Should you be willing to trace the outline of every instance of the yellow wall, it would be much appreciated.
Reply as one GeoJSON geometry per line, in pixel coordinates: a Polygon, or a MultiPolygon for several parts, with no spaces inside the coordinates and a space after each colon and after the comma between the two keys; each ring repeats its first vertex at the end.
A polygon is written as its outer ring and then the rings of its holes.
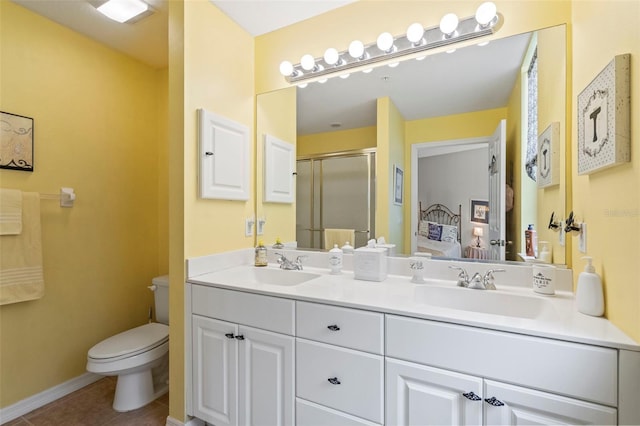
{"type": "MultiPolygon", "coordinates": [[[[593,256],[596,270],[602,276],[605,288],[606,316],[635,340],[640,341],[640,287],[637,280],[640,275],[640,157],[640,114],[637,107],[640,102],[640,25],[640,2],[631,1],[602,2],[598,1],[574,1],[572,19],[573,31],[573,97],[575,98],[617,54],[631,53],[631,162],[588,175],[577,176],[577,115],[573,112],[572,152],[573,208],[577,220],[588,224],[587,255],[593,256]]],[[[573,255],[574,279],[584,268],[583,254],[578,251],[577,242],[573,244],[573,255]]]]}
{"type": "Polygon", "coordinates": [[[298,136],[297,142],[298,156],[307,156],[323,154],[335,152],[375,148],[376,146],[376,126],[370,126],[360,128],[327,132],[298,136]]]}
{"type": "Polygon", "coordinates": [[[375,238],[384,237],[386,242],[396,245],[398,253],[406,253],[410,252],[405,248],[404,229],[404,208],[408,203],[404,202],[409,189],[406,183],[404,171],[407,169],[404,156],[405,126],[405,120],[389,97],[377,99],[377,137],[376,170],[376,233],[375,238]],[[394,166],[398,167],[403,170],[403,201],[402,205],[395,204],[395,191],[394,166]]]}
{"type": "Polygon", "coordinates": [[[264,234],[256,237],[258,241],[262,240],[266,246],[271,246],[279,237],[282,242],[296,241],[296,214],[295,203],[263,203],[264,187],[264,134],[269,135],[296,146],[296,87],[262,94],[257,97],[256,134],[256,219],[265,219],[264,234]]]}
{"type": "MultiPolygon", "coordinates": [[[[254,199],[246,201],[206,200],[197,198],[197,109],[204,108],[247,126],[254,135],[254,39],[207,0],[169,1],[169,78],[170,188],[170,274],[173,284],[170,296],[171,321],[170,416],[183,421],[185,414],[184,337],[184,305],[185,259],[252,246],[254,237],[245,237],[244,228],[245,218],[254,216],[254,199]]],[[[255,168],[253,147],[251,170],[255,168]]],[[[251,182],[255,179],[252,171],[251,182]]],[[[249,193],[254,193],[253,185],[249,193]]],[[[255,147],[254,137],[251,146],[255,147]]]]}
{"type": "Polygon", "coordinates": [[[75,206],[69,209],[61,208],[56,201],[41,201],[41,211],[45,288],[45,297],[39,300],[0,306],[0,407],[4,407],[85,373],[87,350],[104,338],[146,322],[148,309],[154,299],[146,287],[153,277],[167,272],[166,238],[160,236],[160,228],[167,219],[166,188],[158,183],[166,181],[166,137],[162,115],[166,109],[166,71],[157,71],[10,2],[2,1],[0,7],[1,110],[35,118],[35,172],[0,170],[1,187],[56,194],[61,186],[73,187],[77,195],[75,206]]]}

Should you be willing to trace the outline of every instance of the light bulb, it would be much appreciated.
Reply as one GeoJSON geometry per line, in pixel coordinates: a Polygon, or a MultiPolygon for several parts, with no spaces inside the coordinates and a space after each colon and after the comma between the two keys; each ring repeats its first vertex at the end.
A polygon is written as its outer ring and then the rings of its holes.
{"type": "Polygon", "coordinates": [[[364,53],[364,45],[361,41],[357,40],[355,40],[350,43],[348,51],[350,55],[354,58],[359,59],[363,57],[364,53]]]}
{"type": "Polygon", "coordinates": [[[394,62],[387,65],[390,66],[388,67],[394,68],[398,66],[399,64],[399,62],[394,62]]]}
{"type": "Polygon", "coordinates": [[[312,71],[315,67],[315,60],[313,56],[309,54],[306,54],[302,56],[300,63],[303,69],[307,71],[312,71]]]}
{"type": "Polygon", "coordinates": [[[342,79],[346,79],[351,75],[348,73],[346,74],[341,74],[340,77],[342,79]]]}
{"type": "Polygon", "coordinates": [[[457,28],[459,20],[457,16],[453,13],[449,13],[444,15],[440,22],[440,29],[445,35],[450,36],[454,33],[457,28]]]}
{"type": "Polygon", "coordinates": [[[387,32],[382,32],[377,39],[377,46],[380,50],[384,52],[388,52],[393,48],[393,44],[394,40],[392,35],[391,34],[387,32]]]}
{"type": "Polygon", "coordinates": [[[373,68],[367,68],[361,71],[364,73],[368,73],[367,74],[373,71],[373,68]]]}
{"type": "Polygon", "coordinates": [[[318,80],[318,83],[323,84],[327,82],[328,80],[327,78],[323,78],[323,79],[318,80]]]}
{"type": "Polygon", "coordinates": [[[325,51],[324,56],[324,61],[325,61],[327,65],[334,65],[339,62],[339,55],[338,51],[334,48],[329,48],[325,51]]]}
{"type": "Polygon", "coordinates": [[[282,61],[279,68],[281,74],[284,76],[290,76],[294,73],[294,68],[291,62],[287,61],[282,61]]]}
{"type": "Polygon", "coordinates": [[[480,26],[484,27],[488,25],[495,17],[497,12],[497,6],[492,2],[483,2],[478,8],[475,15],[476,20],[480,26]]]}
{"type": "Polygon", "coordinates": [[[309,83],[301,83],[297,85],[297,87],[302,88],[306,88],[308,84],[309,83]]]}
{"type": "Polygon", "coordinates": [[[419,44],[422,40],[424,33],[424,27],[419,23],[412,23],[408,28],[406,34],[408,40],[415,45],[419,44]]]}

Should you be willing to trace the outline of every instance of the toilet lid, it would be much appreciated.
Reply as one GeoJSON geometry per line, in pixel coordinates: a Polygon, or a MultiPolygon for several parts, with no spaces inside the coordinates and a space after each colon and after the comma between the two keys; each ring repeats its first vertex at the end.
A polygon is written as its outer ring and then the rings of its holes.
{"type": "Polygon", "coordinates": [[[169,336],[169,328],[167,325],[158,323],[149,323],[123,332],[106,339],[92,347],[88,353],[88,357],[96,359],[104,359],[113,358],[125,355],[132,355],[136,353],[143,352],[167,341],[169,336]]]}

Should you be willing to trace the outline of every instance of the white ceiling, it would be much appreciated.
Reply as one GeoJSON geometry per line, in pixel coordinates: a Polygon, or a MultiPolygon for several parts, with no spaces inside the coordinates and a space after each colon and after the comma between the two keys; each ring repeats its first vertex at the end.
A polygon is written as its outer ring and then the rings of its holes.
{"type": "MultiPolygon", "coordinates": [[[[304,89],[299,89],[299,134],[305,134],[333,130],[331,123],[341,123],[340,130],[375,124],[375,97],[389,96],[407,120],[505,106],[529,37],[511,38],[493,42],[482,48],[474,46],[459,50],[454,53],[427,57],[424,61],[408,61],[393,69],[386,67],[377,68],[370,74],[357,73],[344,80],[335,78],[322,85],[313,83],[304,89]]],[[[157,68],[166,67],[168,62],[168,0],[146,0],[156,12],[136,22],[121,24],[107,19],[94,8],[105,0],[12,0],[16,3],[71,29],[157,68]]],[[[254,37],[343,6],[356,0],[209,0],[254,37]]]]}

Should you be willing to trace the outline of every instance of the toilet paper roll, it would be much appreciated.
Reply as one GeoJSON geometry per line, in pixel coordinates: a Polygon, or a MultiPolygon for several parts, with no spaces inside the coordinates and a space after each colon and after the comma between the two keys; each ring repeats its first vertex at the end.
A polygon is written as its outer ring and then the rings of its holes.
{"type": "Polygon", "coordinates": [[[551,265],[542,265],[536,264],[532,266],[533,274],[533,290],[538,293],[547,295],[551,295],[555,294],[555,267],[551,265]]]}

